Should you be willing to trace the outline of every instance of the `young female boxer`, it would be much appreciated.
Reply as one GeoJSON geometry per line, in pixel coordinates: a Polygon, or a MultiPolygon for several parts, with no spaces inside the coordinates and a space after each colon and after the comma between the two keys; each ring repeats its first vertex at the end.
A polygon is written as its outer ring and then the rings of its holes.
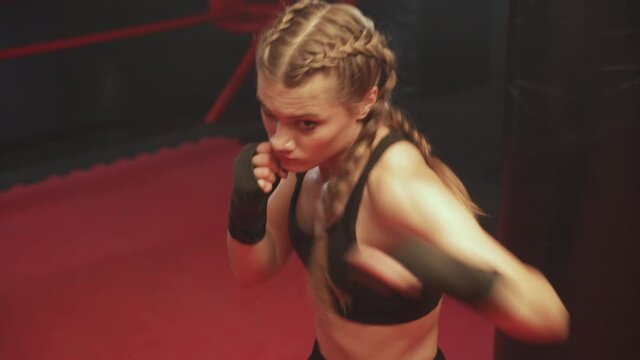
{"type": "Polygon", "coordinates": [[[568,335],[568,312],[542,273],[520,261],[480,227],[474,215],[480,213],[455,175],[432,154],[428,143],[390,102],[396,79],[394,55],[371,22],[353,6],[303,0],[287,8],[260,39],[257,54],[257,95],[269,141],[246,146],[234,163],[234,181],[229,218],[228,252],[232,268],[240,282],[251,284],[267,280],[280,268],[293,249],[307,266],[314,303],[317,341],[310,359],[444,359],[437,345],[441,293],[446,293],[472,306],[508,335],[530,342],[563,341],[568,335]]]}

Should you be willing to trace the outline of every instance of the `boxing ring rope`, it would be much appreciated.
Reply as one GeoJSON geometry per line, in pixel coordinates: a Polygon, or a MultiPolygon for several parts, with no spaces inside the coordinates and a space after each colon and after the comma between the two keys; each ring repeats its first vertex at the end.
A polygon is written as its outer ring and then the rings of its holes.
{"type": "Polygon", "coordinates": [[[96,33],[61,39],[45,42],[10,48],[0,49],[0,60],[7,60],[30,56],[40,55],[46,53],[64,50],[107,42],[125,39],[133,37],[146,35],[170,30],[198,25],[211,21],[213,17],[211,13],[207,13],[165,21],[111,30],[96,33]]]}
{"type": "MultiPolygon", "coordinates": [[[[10,48],[0,49],[0,61],[32,56],[113,41],[152,34],[160,32],[195,26],[211,22],[219,29],[230,33],[241,34],[256,34],[265,24],[272,21],[284,4],[280,1],[210,0],[208,13],[178,18],[170,20],[116,29],[95,33],[10,48]]],[[[256,45],[256,37],[252,36],[250,45],[234,70],[228,81],[219,93],[213,104],[205,116],[204,122],[208,124],[216,122],[224,112],[248,74],[254,66],[254,60],[256,45]]],[[[355,0],[341,1],[345,3],[356,4],[355,0]]]]}

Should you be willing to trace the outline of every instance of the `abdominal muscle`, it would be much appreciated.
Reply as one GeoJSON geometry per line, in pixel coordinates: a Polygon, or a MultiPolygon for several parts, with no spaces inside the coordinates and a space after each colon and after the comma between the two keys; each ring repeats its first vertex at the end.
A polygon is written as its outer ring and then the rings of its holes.
{"type": "MultiPolygon", "coordinates": [[[[391,360],[425,360],[435,358],[438,348],[438,321],[442,302],[425,316],[410,322],[391,325],[377,325],[358,323],[341,317],[316,298],[317,292],[312,290],[310,281],[309,288],[315,313],[316,336],[322,355],[329,360],[391,360]]],[[[307,171],[298,200],[296,217],[299,225],[310,233],[312,221],[318,208],[309,204],[319,204],[322,183],[317,168],[307,171]]],[[[360,206],[356,226],[356,237],[360,245],[379,247],[391,236],[376,222],[370,212],[369,196],[365,190],[360,206]]]]}
{"type": "Polygon", "coordinates": [[[404,360],[418,360],[433,359],[437,353],[438,331],[438,321],[441,303],[428,314],[416,320],[405,323],[389,325],[374,325],[354,322],[341,317],[330,309],[322,308],[318,301],[314,301],[316,334],[318,343],[323,356],[328,360],[339,359],[348,359],[387,360],[391,359],[404,360]]]}

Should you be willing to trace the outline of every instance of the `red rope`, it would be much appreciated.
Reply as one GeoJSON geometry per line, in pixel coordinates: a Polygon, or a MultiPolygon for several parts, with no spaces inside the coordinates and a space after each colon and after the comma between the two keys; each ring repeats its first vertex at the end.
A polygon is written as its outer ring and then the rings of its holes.
{"type": "Polygon", "coordinates": [[[0,49],[0,60],[4,60],[34,55],[89,45],[111,41],[154,33],[179,28],[193,26],[211,21],[214,16],[210,13],[179,18],[167,21],[135,26],[74,37],[12,48],[0,49]]]}

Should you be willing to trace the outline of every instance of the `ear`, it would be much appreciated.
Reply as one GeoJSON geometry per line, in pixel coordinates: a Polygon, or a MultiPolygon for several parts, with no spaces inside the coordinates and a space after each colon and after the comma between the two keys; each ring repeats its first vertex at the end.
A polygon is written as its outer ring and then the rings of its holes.
{"type": "Polygon", "coordinates": [[[367,93],[363,98],[358,105],[357,112],[357,119],[360,120],[364,119],[369,113],[377,101],[378,95],[379,90],[377,86],[373,86],[367,93]]]}

